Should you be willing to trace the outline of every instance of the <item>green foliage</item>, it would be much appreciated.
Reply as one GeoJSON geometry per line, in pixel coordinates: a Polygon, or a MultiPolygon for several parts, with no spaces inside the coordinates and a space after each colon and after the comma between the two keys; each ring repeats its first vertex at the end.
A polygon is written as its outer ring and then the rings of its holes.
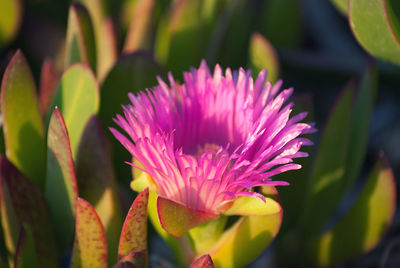
{"type": "Polygon", "coordinates": [[[0,49],[1,49],[14,39],[16,35],[22,20],[22,0],[6,1],[0,1],[0,49]]]}

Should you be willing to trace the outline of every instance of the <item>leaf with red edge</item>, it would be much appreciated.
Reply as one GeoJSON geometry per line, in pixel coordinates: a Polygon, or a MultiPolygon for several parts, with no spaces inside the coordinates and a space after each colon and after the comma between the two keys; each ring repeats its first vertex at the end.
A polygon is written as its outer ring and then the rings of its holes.
{"type": "Polygon", "coordinates": [[[60,75],[56,69],[52,61],[49,59],[43,63],[41,71],[40,82],[40,92],[39,99],[40,109],[43,117],[47,114],[51,106],[53,98],[54,98],[59,81],[60,75]]]}
{"type": "Polygon", "coordinates": [[[74,167],[68,134],[63,117],[59,109],[55,108],[50,121],[48,133],[47,171],[45,194],[55,225],[57,238],[61,248],[65,250],[70,247],[73,238],[74,226],[75,205],[78,194],[75,172],[74,167]]]}
{"type": "Polygon", "coordinates": [[[212,260],[210,256],[211,255],[206,254],[196,259],[190,266],[190,268],[214,268],[214,265],[212,260]]]}
{"type": "Polygon", "coordinates": [[[39,188],[43,189],[44,183],[45,157],[45,142],[43,125],[39,109],[35,83],[31,71],[25,58],[19,49],[15,54],[7,67],[3,77],[1,91],[1,107],[3,127],[7,158],[24,174],[36,184],[39,188]]]}
{"type": "Polygon", "coordinates": [[[119,237],[121,232],[122,220],[122,215],[118,197],[116,181],[112,164],[110,144],[107,138],[103,128],[97,116],[92,116],[87,123],[82,135],[76,160],[76,171],[79,195],[93,205],[101,220],[105,229],[108,243],[109,260],[109,264],[113,264],[116,262],[119,237]]]}
{"type": "Polygon", "coordinates": [[[177,203],[173,201],[159,196],[157,200],[157,209],[160,222],[165,231],[174,236],[178,237],[182,235],[192,228],[207,222],[218,217],[218,215],[201,211],[195,210],[185,206],[177,203]]]}
{"type": "Polygon", "coordinates": [[[72,256],[72,262],[71,267],[77,268],[80,267],[107,267],[107,243],[104,229],[100,219],[92,205],[82,198],[78,198],[76,205],[76,225],[75,238],[72,256]]]}
{"type": "Polygon", "coordinates": [[[146,252],[132,252],[122,257],[120,261],[114,267],[114,268],[118,267],[122,268],[123,267],[127,268],[128,267],[148,267],[147,261],[148,257],[146,252]]]}
{"type": "MultiPolygon", "coordinates": [[[[0,156],[0,179],[2,202],[9,202],[15,214],[14,228],[19,228],[25,221],[31,228],[35,242],[35,248],[38,261],[39,267],[53,267],[57,266],[57,258],[58,254],[54,237],[52,231],[50,216],[45,200],[37,186],[30,181],[10,162],[4,157],[4,156],[0,156]]],[[[4,217],[4,212],[2,207],[2,223],[4,227],[4,221],[8,219],[4,217]]],[[[6,228],[4,232],[8,232],[6,228]]]]}
{"type": "Polygon", "coordinates": [[[136,198],[131,207],[126,217],[122,228],[119,245],[118,254],[118,258],[121,259],[126,255],[132,252],[147,252],[147,211],[149,192],[148,188],[147,188],[139,194],[136,198]]]}

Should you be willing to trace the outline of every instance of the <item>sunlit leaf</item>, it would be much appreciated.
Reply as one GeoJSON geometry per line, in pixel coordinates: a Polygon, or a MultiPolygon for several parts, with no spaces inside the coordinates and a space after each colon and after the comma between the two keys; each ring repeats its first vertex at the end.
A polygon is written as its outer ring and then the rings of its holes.
{"type": "Polygon", "coordinates": [[[57,260],[58,254],[57,249],[52,231],[52,227],[49,212],[44,198],[40,190],[31,182],[11,163],[4,157],[4,156],[0,156],[0,173],[2,202],[6,202],[2,207],[1,217],[5,235],[7,239],[6,244],[9,248],[10,243],[9,239],[13,239],[13,233],[16,227],[18,230],[23,223],[27,223],[34,237],[36,254],[39,267],[53,267],[57,266],[57,260]],[[8,207],[14,212],[11,214],[3,209],[8,207]],[[14,223],[14,227],[9,225],[14,223]]]}
{"type": "Polygon", "coordinates": [[[16,35],[22,21],[22,0],[6,0],[0,2],[0,50],[11,41],[15,38],[16,35]]]}
{"type": "Polygon", "coordinates": [[[78,195],[77,185],[69,139],[67,129],[62,115],[59,109],[55,108],[50,120],[48,133],[47,170],[45,196],[49,206],[52,215],[58,241],[62,251],[70,247],[73,239],[74,227],[75,205],[78,195]]]}
{"type": "Polygon", "coordinates": [[[392,221],[396,207],[396,186],[392,171],[386,159],[380,158],[371,173],[360,195],[355,203],[348,213],[343,217],[335,227],[313,241],[307,246],[306,250],[309,261],[316,265],[331,265],[343,262],[368,251],[375,247],[381,239],[392,221]]]}
{"type": "Polygon", "coordinates": [[[347,15],[348,4],[348,0],[331,0],[332,3],[342,14],[347,15]]]}
{"type": "Polygon", "coordinates": [[[254,33],[251,37],[250,43],[249,62],[249,66],[252,70],[253,74],[253,77],[256,77],[261,70],[266,68],[268,71],[268,81],[275,83],[278,78],[279,72],[279,67],[280,69],[277,53],[273,47],[262,35],[258,33],[254,33]]]}
{"type": "Polygon", "coordinates": [[[15,259],[14,268],[31,268],[39,267],[35,250],[34,239],[31,229],[28,224],[24,224],[21,228],[19,233],[18,244],[15,259]]]}
{"type": "Polygon", "coordinates": [[[66,70],[73,62],[84,62],[88,63],[92,70],[96,72],[96,61],[97,53],[93,26],[88,12],[86,8],[82,5],[78,3],[75,3],[70,6],[69,13],[68,22],[66,43],[64,64],[66,70]]]}
{"type": "Polygon", "coordinates": [[[78,63],[69,67],[64,73],[58,86],[56,95],[53,101],[53,107],[58,107],[61,111],[65,119],[65,123],[68,130],[72,153],[75,159],[79,144],[85,125],[92,115],[97,114],[99,107],[99,86],[90,68],[86,64],[78,63]]]}
{"type": "Polygon", "coordinates": [[[351,28],[358,42],[370,53],[377,58],[391,62],[396,64],[400,64],[400,26],[399,21],[394,11],[390,0],[372,0],[368,1],[362,0],[349,0],[349,19],[351,28]]]}
{"type": "MultiPolygon", "coordinates": [[[[254,212],[253,216],[242,216],[234,225],[224,232],[220,239],[215,244],[212,248],[207,251],[214,263],[215,267],[244,267],[254,260],[271,242],[278,232],[281,225],[283,211],[280,207],[275,213],[270,214],[269,206],[275,207],[274,203],[280,205],[275,201],[267,197],[262,211],[268,213],[265,215],[259,214],[260,210],[254,212]]],[[[241,205],[248,206],[243,204],[241,205]]]]}
{"type": "Polygon", "coordinates": [[[35,84],[29,67],[24,57],[20,51],[16,51],[3,76],[1,92],[1,103],[4,137],[5,141],[7,158],[20,170],[40,188],[43,189],[44,185],[45,155],[45,143],[43,127],[36,91],[35,84]]]}
{"type": "Polygon", "coordinates": [[[309,186],[304,210],[301,219],[300,226],[304,237],[308,238],[320,232],[327,221],[332,215],[342,195],[343,180],[346,167],[346,159],[348,151],[348,147],[354,93],[354,83],[348,84],[339,97],[336,104],[331,112],[330,117],[324,129],[318,146],[318,150],[311,175],[311,180],[309,186]]]}
{"type": "Polygon", "coordinates": [[[124,46],[124,53],[129,53],[134,52],[140,49],[148,49],[150,44],[151,32],[154,10],[156,2],[155,0],[136,0],[134,11],[126,38],[124,46]]]}
{"type": "Polygon", "coordinates": [[[122,228],[119,245],[118,252],[118,256],[120,260],[126,255],[132,252],[147,252],[147,211],[148,203],[149,191],[150,190],[146,189],[139,194],[136,198],[131,207],[126,217],[122,228]]]}
{"type": "Polygon", "coordinates": [[[75,237],[74,245],[72,255],[72,260],[71,267],[77,268],[80,267],[84,268],[97,267],[107,267],[107,243],[104,229],[100,219],[92,205],[82,198],[78,198],[76,205],[76,214],[75,237]]]}
{"type": "Polygon", "coordinates": [[[79,195],[93,205],[101,220],[106,233],[108,245],[109,264],[115,264],[117,256],[117,249],[122,223],[122,218],[120,206],[118,198],[117,187],[113,169],[109,142],[99,121],[96,116],[92,116],[89,120],[83,132],[76,160],[76,171],[79,195]]]}

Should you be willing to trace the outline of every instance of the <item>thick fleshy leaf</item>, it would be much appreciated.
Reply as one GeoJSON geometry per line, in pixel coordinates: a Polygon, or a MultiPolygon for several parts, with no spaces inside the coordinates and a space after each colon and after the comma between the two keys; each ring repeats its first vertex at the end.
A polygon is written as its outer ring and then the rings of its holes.
{"type": "Polygon", "coordinates": [[[279,73],[279,63],[277,53],[273,47],[262,35],[258,33],[254,33],[251,37],[250,44],[249,65],[253,72],[253,76],[257,76],[259,72],[263,69],[268,69],[268,81],[274,83],[277,81],[279,73]]]}
{"type": "Polygon", "coordinates": [[[348,2],[348,0],[331,0],[332,3],[342,14],[347,16],[348,2]]]}
{"type": "Polygon", "coordinates": [[[173,201],[162,197],[158,197],[157,204],[157,209],[160,222],[165,231],[172,235],[176,237],[180,237],[185,233],[192,228],[205,223],[218,217],[218,215],[201,211],[195,210],[185,206],[177,203],[173,201]]]}
{"type": "MultiPolygon", "coordinates": [[[[129,102],[128,95],[129,91],[135,93],[141,90],[155,86],[157,83],[156,75],[163,75],[164,72],[158,63],[157,64],[151,55],[143,52],[138,52],[122,56],[109,73],[105,79],[101,89],[101,100],[99,116],[104,126],[110,126],[114,125],[112,119],[118,114],[122,114],[123,111],[121,105],[129,102]]],[[[114,166],[117,173],[117,178],[127,183],[131,180],[131,167],[123,163],[131,158],[129,152],[125,150],[121,150],[121,145],[109,132],[112,144],[114,156],[114,166]]]]}
{"type": "Polygon", "coordinates": [[[303,25],[301,17],[301,8],[300,1],[296,0],[271,0],[269,1],[264,1],[262,9],[262,14],[260,24],[261,25],[260,32],[265,37],[276,47],[294,48],[300,44],[303,30],[303,25]]]}
{"type": "Polygon", "coordinates": [[[275,214],[281,211],[282,209],[279,203],[272,199],[266,198],[265,202],[258,198],[246,196],[239,196],[228,210],[223,213],[226,215],[241,215],[245,216],[258,215],[266,215],[275,214]]]}
{"type": "Polygon", "coordinates": [[[201,256],[194,261],[190,266],[189,268],[214,268],[214,265],[212,260],[209,254],[201,256]]]}
{"type": "Polygon", "coordinates": [[[6,152],[7,158],[30,179],[40,188],[43,189],[44,185],[45,155],[45,143],[43,125],[40,113],[39,108],[35,85],[30,69],[23,54],[18,50],[13,57],[6,70],[2,80],[1,97],[1,105],[6,152]]]}
{"type": "Polygon", "coordinates": [[[59,84],[56,95],[53,101],[53,107],[58,107],[61,111],[65,119],[65,123],[69,133],[69,137],[71,146],[72,154],[75,160],[82,133],[87,122],[92,115],[97,114],[99,107],[99,86],[90,68],[86,64],[78,63],[69,67],[64,73],[59,84]]]}
{"type": "Polygon", "coordinates": [[[87,10],[82,4],[75,3],[70,6],[69,12],[67,32],[65,54],[64,64],[66,70],[73,62],[84,62],[88,63],[92,70],[96,72],[96,56],[97,56],[93,25],[92,24],[91,19],[87,10]]]}
{"type": "Polygon", "coordinates": [[[14,0],[12,1],[1,1],[0,4],[0,49],[1,49],[15,38],[19,28],[22,21],[22,0],[14,0]]]}
{"type": "Polygon", "coordinates": [[[145,268],[143,267],[148,267],[148,257],[146,252],[132,252],[122,257],[120,261],[113,267],[116,268],[126,268],[131,267],[133,268],[138,267],[145,268]]]}
{"type": "Polygon", "coordinates": [[[350,25],[355,36],[360,44],[371,54],[376,57],[396,64],[400,64],[400,23],[396,17],[390,0],[372,0],[368,1],[362,0],[349,0],[348,12],[350,25]]]}
{"type": "Polygon", "coordinates": [[[78,198],[76,205],[75,239],[72,254],[72,260],[71,267],[77,268],[102,267],[107,267],[107,243],[104,229],[100,219],[92,205],[82,198],[78,198]]]}
{"type": "Polygon", "coordinates": [[[367,252],[376,246],[388,228],[392,221],[396,207],[396,186],[392,171],[386,159],[382,156],[378,161],[370,175],[360,195],[354,205],[350,210],[339,222],[333,229],[327,232],[313,241],[307,246],[306,250],[309,261],[316,265],[322,266],[329,266],[343,262],[363,253],[367,252]]]}
{"type": "Polygon", "coordinates": [[[107,236],[108,248],[109,264],[116,264],[117,251],[117,247],[121,230],[122,222],[121,210],[118,198],[117,187],[114,172],[112,166],[112,162],[109,142],[97,116],[92,116],[89,120],[84,130],[78,152],[76,162],[76,171],[79,195],[93,205],[101,220],[107,236]]]}
{"type": "Polygon", "coordinates": [[[157,59],[176,75],[191,66],[200,62],[205,53],[206,47],[206,42],[210,37],[215,18],[215,7],[218,1],[195,1],[179,0],[172,3],[170,11],[161,18],[158,27],[155,43],[155,54],[157,59]]]}
{"type": "MultiPolygon", "coordinates": [[[[215,267],[244,267],[254,260],[257,256],[263,252],[277,234],[281,226],[283,210],[281,209],[274,214],[265,215],[243,216],[231,227],[225,232],[212,248],[208,251],[214,263],[215,267]]],[[[271,202],[276,202],[267,198],[266,206],[271,202]]]]}
{"type": "Polygon", "coordinates": [[[348,84],[339,97],[336,104],[333,109],[323,132],[319,143],[318,150],[311,175],[311,179],[305,202],[304,210],[300,222],[300,226],[302,233],[306,238],[310,238],[320,232],[327,221],[332,215],[342,195],[344,180],[343,182],[346,166],[346,159],[348,151],[348,147],[354,92],[354,83],[348,84]]]}
{"type": "Polygon", "coordinates": [[[74,166],[67,129],[61,111],[57,108],[55,108],[50,120],[48,133],[47,170],[45,196],[49,206],[52,215],[58,241],[62,251],[70,247],[73,239],[75,209],[75,205],[78,195],[77,185],[74,166]]]}
{"type": "Polygon", "coordinates": [[[148,187],[138,195],[132,205],[126,217],[122,228],[119,245],[118,251],[118,255],[119,259],[132,252],[147,252],[147,212],[149,192],[148,187]]]}
{"type": "Polygon", "coordinates": [[[135,4],[134,13],[132,17],[129,29],[126,38],[124,46],[124,53],[131,53],[141,49],[148,49],[150,44],[151,32],[154,10],[156,2],[155,0],[138,0],[135,4]]]}
{"type": "Polygon", "coordinates": [[[39,94],[40,109],[43,116],[47,114],[51,106],[53,98],[54,98],[59,81],[61,75],[57,71],[52,61],[48,59],[43,63],[41,71],[40,82],[40,96],[39,94]]]}
{"type": "Polygon", "coordinates": [[[351,189],[361,169],[362,164],[364,160],[367,148],[370,125],[370,119],[374,104],[375,97],[377,93],[377,72],[374,66],[369,66],[364,73],[359,84],[358,95],[354,104],[351,126],[350,138],[347,157],[347,163],[345,175],[345,183],[343,191],[345,194],[351,189]]]}
{"type": "Polygon", "coordinates": [[[40,190],[31,182],[10,162],[4,156],[0,156],[0,173],[2,201],[7,203],[2,205],[2,222],[6,238],[6,245],[10,245],[10,239],[13,239],[13,232],[15,232],[15,228],[19,228],[23,223],[27,223],[30,227],[34,238],[36,254],[39,267],[53,267],[57,266],[57,258],[58,254],[54,237],[52,231],[52,227],[49,212],[44,198],[40,190]],[[13,215],[4,210],[4,205],[13,211],[13,215]],[[14,223],[14,227],[9,225],[14,223]]]}
{"type": "Polygon", "coordinates": [[[18,241],[17,251],[16,251],[14,267],[17,268],[31,268],[39,267],[35,250],[34,239],[31,229],[28,224],[24,224],[20,230],[18,241]]]}

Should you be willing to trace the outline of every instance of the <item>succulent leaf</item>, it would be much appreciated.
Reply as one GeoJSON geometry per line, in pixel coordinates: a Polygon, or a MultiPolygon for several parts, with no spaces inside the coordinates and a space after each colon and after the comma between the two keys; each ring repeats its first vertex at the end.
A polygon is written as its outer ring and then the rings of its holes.
{"type": "Polygon", "coordinates": [[[31,228],[27,224],[23,224],[23,226],[21,226],[18,241],[17,251],[16,251],[14,267],[17,268],[28,268],[33,267],[31,268],[39,267],[35,250],[34,239],[31,228]]]}
{"type": "Polygon", "coordinates": [[[190,266],[189,268],[214,268],[214,265],[212,260],[209,254],[201,256],[194,261],[190,266]]]}

